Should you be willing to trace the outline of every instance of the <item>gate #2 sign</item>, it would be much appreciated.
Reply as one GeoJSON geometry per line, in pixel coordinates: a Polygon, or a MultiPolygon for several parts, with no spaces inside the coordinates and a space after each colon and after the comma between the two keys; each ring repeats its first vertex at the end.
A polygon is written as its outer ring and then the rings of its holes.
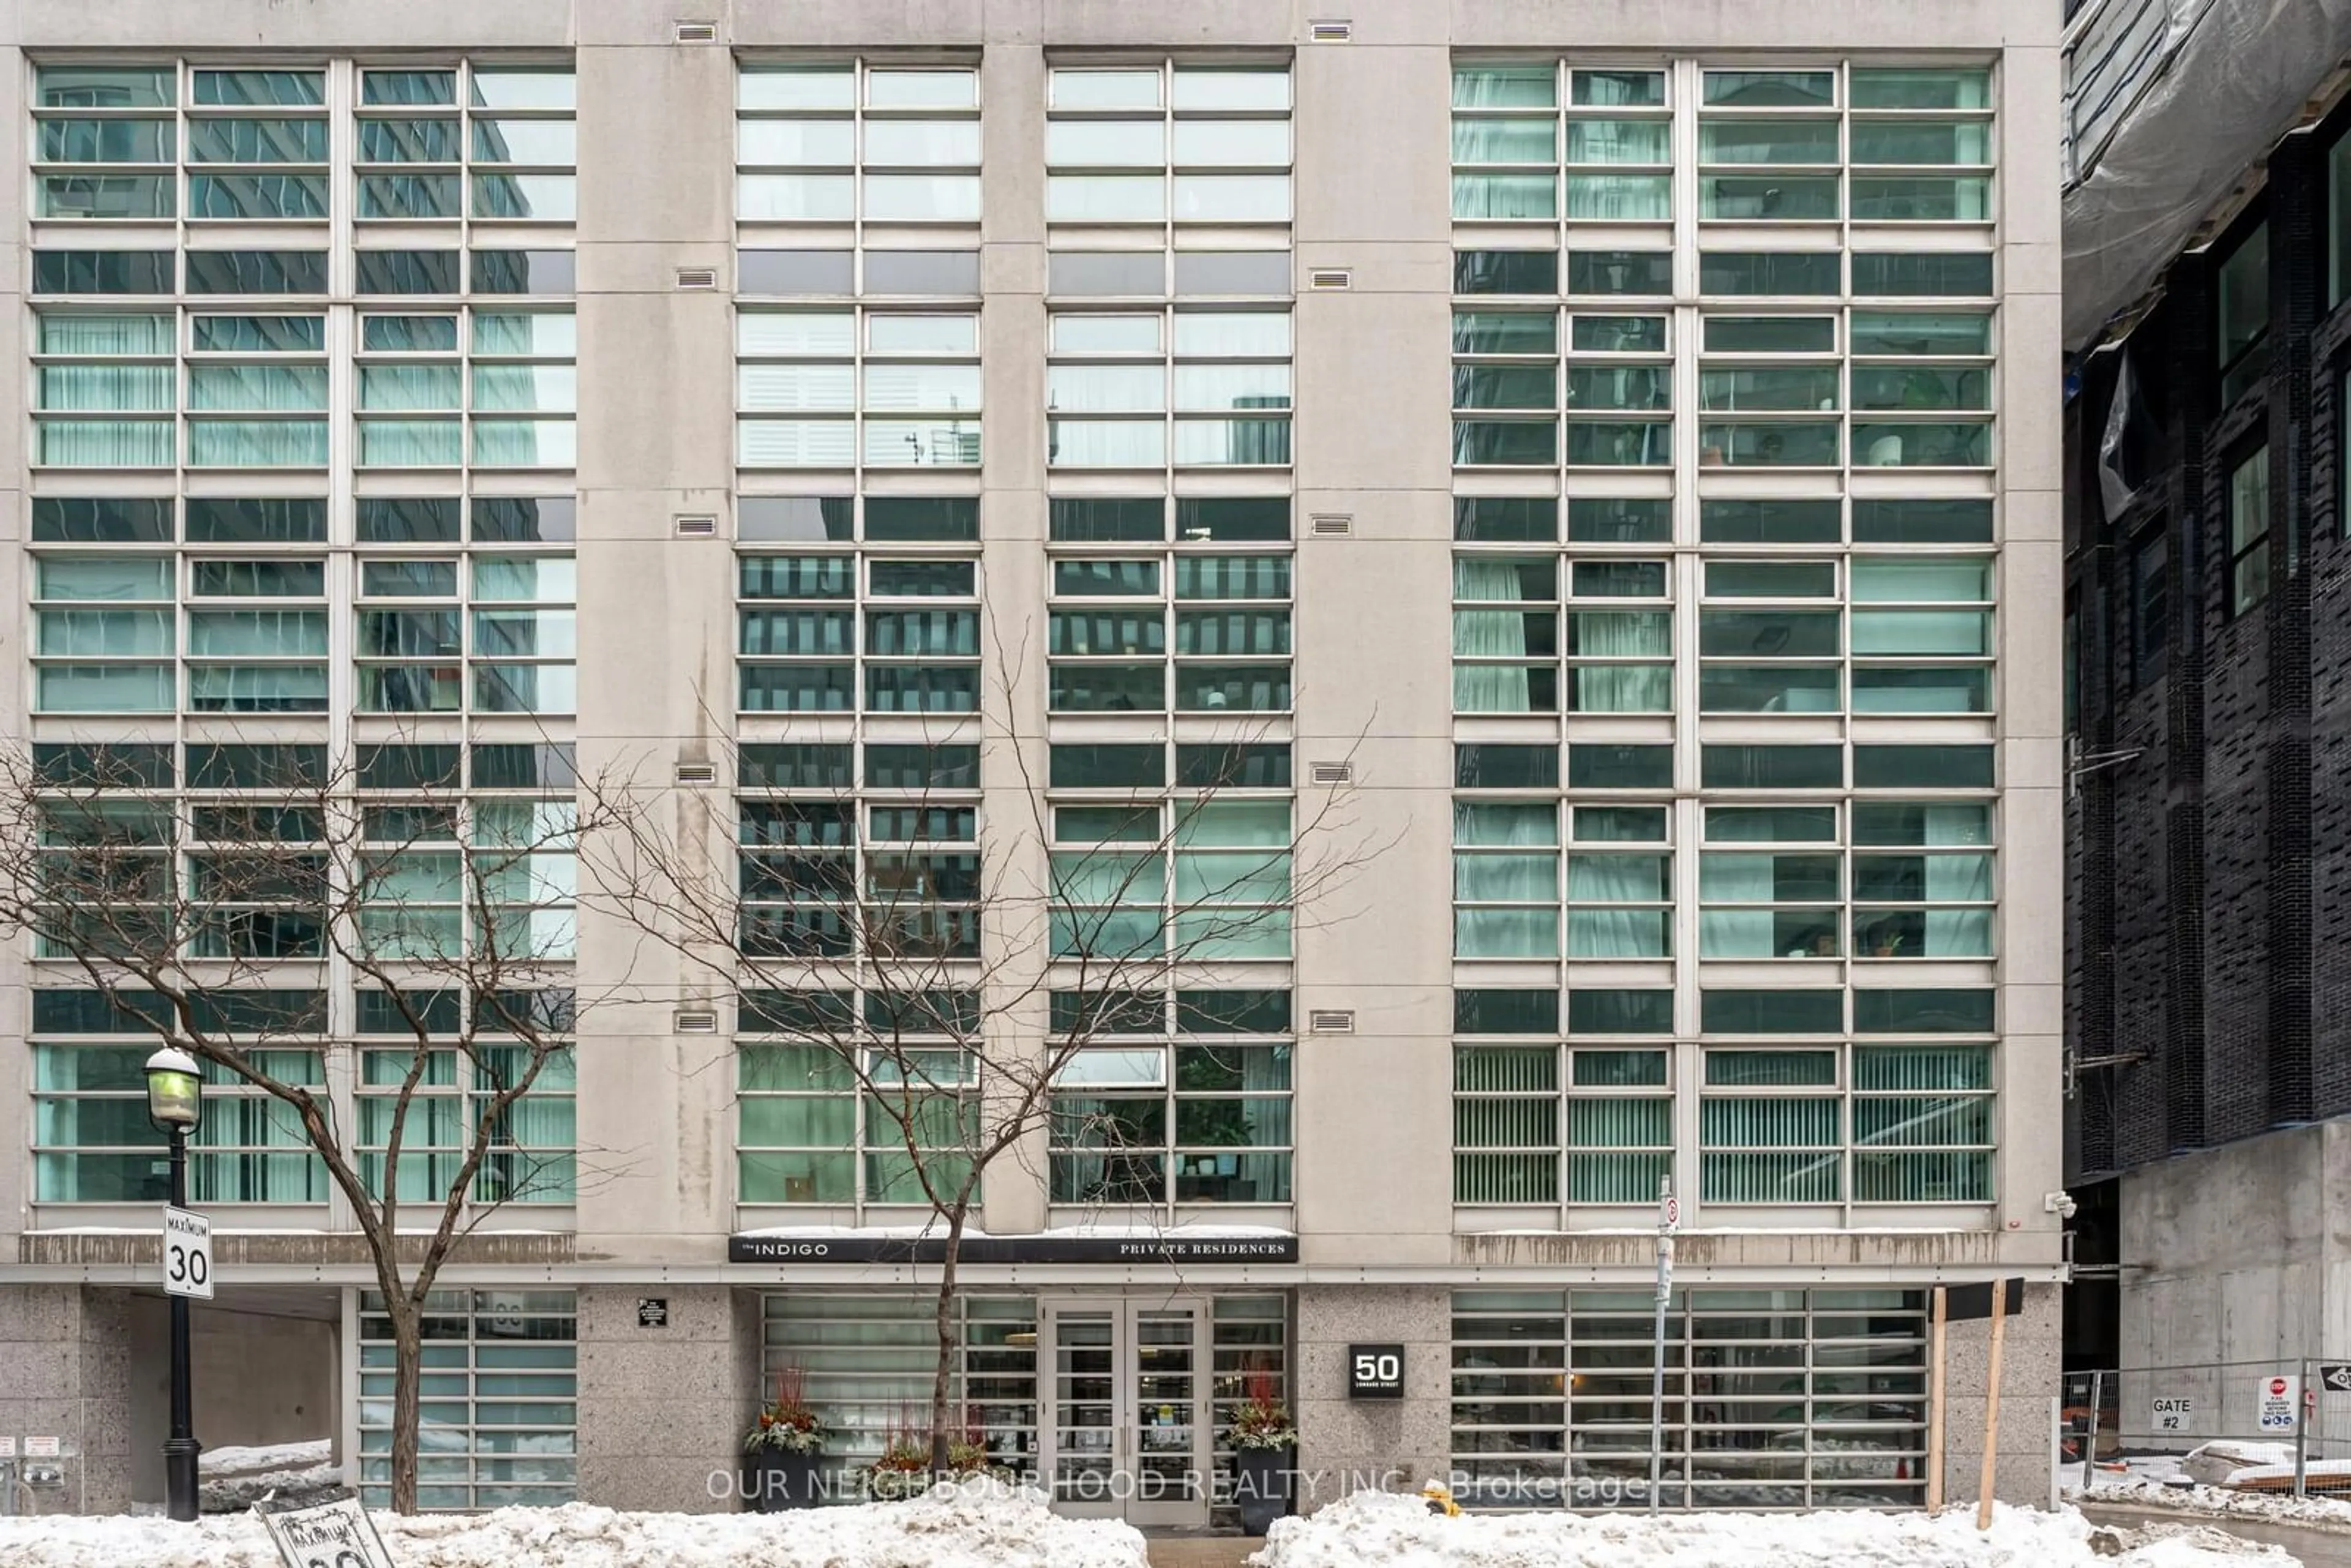
{"type": "Polygon", "coordinates": [[[308,1508],[258,1513],[289,1568],[394,1568],[391,1558],[358,1500],[348,1498],[308,1508]]]}
{"type": "Polygon", "coordinates": [[[2260,1385],[2259,1426],[2264,1431],[2293,1431],[2296,1427],[2300,1399],[2299,1376],[2272,1374],[2263,1377],[2260,1385]]]}

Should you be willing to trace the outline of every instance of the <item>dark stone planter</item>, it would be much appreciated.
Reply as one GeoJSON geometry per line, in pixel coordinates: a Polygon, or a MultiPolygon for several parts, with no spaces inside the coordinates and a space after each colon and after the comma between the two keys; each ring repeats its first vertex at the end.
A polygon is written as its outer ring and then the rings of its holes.
{"type": "Polygon", "coordinates": [[[1263,1537],[1274,1521],[1290,1513],[1288,1489],[1292,1462],[1292,1450],[1285,1449],[1239,1449],[1233,1452],[1234,1495],[1244,1536],[1263,1537]]]}
{"type": "Polygon", "coordinates": [[[742,1493],[751,1511],[767,1513],[814,1507],[817,1502],[817,1480],[823,1458],[820,1453],[799,1453],[763,1448],[747,1454],[741,1469],[742,1493]]]}

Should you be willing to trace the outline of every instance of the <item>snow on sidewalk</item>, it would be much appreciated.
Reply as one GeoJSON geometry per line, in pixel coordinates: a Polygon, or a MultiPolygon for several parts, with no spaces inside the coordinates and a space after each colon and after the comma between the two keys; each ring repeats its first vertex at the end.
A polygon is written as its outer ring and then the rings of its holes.
{"type": "MultiPolygon", "coordinates": [[[[2240,1518],[2267,1522],[2301,1523],[2351,1529],[2351,1501],[2339,1497],[2307,1496],[2298,1499],[2287,1492],[2241,1491],[2207,1485],[2184,1485],[2136,1474],[2126,1476],[2100,1474],[2093,1490],[2085,1495],[2077,1486],[2068,1486],[2065,1495],[2071,1500],[2176,1512],[2191,1516],[2240,1518]]],[[[2292,1471],[2290,1465],[2283,1473],[2290,1488],[2292,1471]]]]}
{"type": "MultiPolygon", "coordinates": [[[[942,1487],[914,1501],[816,1510],[778,1515],[622,1513],[587,1505],[503,1509],[475,1516],[374,1517],[393,1561],[402,1568],[1148,1568],[1142,1536],[1123,1522],[1067,1520],[1050,1513],[1041,1496],[983,1480],[942,1487]]],[[[204,1519],[192,1525],[146,1517],[0,1519],[0,1564],[26,1568],[283,1568],[259,1521],[249,1515],[204,1519]]]]}
{"type": "Polygon", "coordinates": [[[331,1462],[332,1439],[321,1438],[298,1443],[250,1447],[225,1447],[204,1450],[200,1457],[200,1471],[204,1475],[249,1473],[257,1471],[301,1469],[331,1462]]]}
{"type": "Polygon", "coordinates": [[[2070,1510],[2055,1513],[2001,1507],[1989,1531],[1977,1532],[1971,1506],[1934,1514],[1839,1511],[1807,1514],[1573,1514],[1543,1512],[1437,1517],[1416,1497],[1359,1491],[1306,1518],[1279,1521],[1251,1563],[1260,1568],[2287,1568],[2296,1561],[2275,1548],[2255,1546],[2201,1526],[2158,1533],[2104,1530],[2070,1510]]]}

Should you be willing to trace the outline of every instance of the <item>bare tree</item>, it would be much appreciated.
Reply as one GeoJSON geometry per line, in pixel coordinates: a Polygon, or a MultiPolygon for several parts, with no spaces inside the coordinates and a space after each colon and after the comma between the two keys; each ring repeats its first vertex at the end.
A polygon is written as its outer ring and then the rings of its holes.
{"type": "Polygon", "coordinates": [[[439,1275],[467,1236],[503,1204],[577,1192],[579,1153],[533,1144],[534,1092],[567,1076],[576,1009],[569,908],[577,833],[598,825],[576,806],[568,748],[532,747],[548,772],[492,800],[459,788],[453,747],[360,747],[364,758],[329,763],[322,747],[193,746],[183,789],[171,747],[130,745],[10,747],[0,758],[0,934],[30,942],[38,970],[93,987],[120,1031],[142,1033],[195,1057],[214,1082],[256,1090],[300,1138],[348,1207],[367,1250],[395,1347],[389,1486],[396,1511],[416,1509],[422,1320],[439,1275]],[[329,1029],[329,986],[353,986],[354,1040],[329,1029]],[[385,777],[387,762],[415,755],[450,759],[448,775],[385,777]],[[338,1112],[330,1084],[342,1077],[358,1085],[350,1112],[338,1112]]]}
{"type": "MultiPolygon", "coordinates": [[[[735,746],[729,768],[738,793],[691,789],[599,798],[588,808],[604,826],[583,836],[583,911],[613,917],[677,956],[689,977],[743,998],[739,1028],[803,1050],[864,1107],[869,1190],[919,1209],[938,1249],[929,1429],[934,1471],[946,1471],[953,1439],[959,1264],[987,1175],[1000,1168],[1027,1168],[1037,1139],[1084,1151],[1104,1174],[1089,1203],[1167,1197],[1148,1174],[1143,1130],[1112,1114],[1069,1115],[1055,1103],[1071,1063],[1112,1037],[1162,1031],[1177,986],[1201,983],[1237,952],[1281,942],[1299,920],[1341,919],[1329,897],[1378,852],[1349,821],[1343,793],[1291,798],[1285,745],[1280,778],[1243,779],[1261,748],[1236,741],[1201,773],[1164,785],[1084,793],[1079,817],[1059,824],[1036,766],[1044,740],[974,716],[939,729],[967,741],[985,725],[988,766],[1010,770],[1023,804],[1016,821],[970,821],[978,779],[947,780],[929,769],[888,809],[912,812],[909,848],[867,849],[858,795],[847,770],[774,789],[752,747],[735,746]],[[1257,800],[1250,831],[1228,835],[1220,806],[1257,800]]],[[[1006,700],[998,712],[1012,711],[1018,664],[999,649],[1006,700]]]]}

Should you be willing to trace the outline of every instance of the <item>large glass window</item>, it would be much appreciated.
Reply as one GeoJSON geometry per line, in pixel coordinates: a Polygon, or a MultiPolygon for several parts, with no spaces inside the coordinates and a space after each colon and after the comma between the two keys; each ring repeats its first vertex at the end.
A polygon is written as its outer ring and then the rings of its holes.
{"type": "MultiPolygon", "coordinates": [[[[418,1465],[418,1504],[423,1511],[471,1511],[505,1506],[557,1504],[572,1500],[577,1481],[578,1355],[575,1294],[570,1291],[491,1290],[434,1291],[424,1307],[422,1415],[429,1437],[418,1465]]],[[[362,1291],[360,1306],[359,1458],[360,1497],[371,1509],[389,1507],[395,1348],[381,1297],[362,1291]]]]}
{"type": "Polygon", "coordinates": [[[871,956],[976,957],[979,942],[977,744],[874,740],[863,746],[863,792],[855,787],[855,747],[848,744],[758,741],[745,745],[737,803],[743,945],[762,958],[871,956]]]}
{"type": "Polygon", "coordinates": [[[744,468],[812,468],[845,471],[916,467],[977,468],[981,449],[981,372],[977,313],[907,313],[845,310],[746,310],[737,317],[737,463],[744,468]]]}
{"type": "Polygon", "coordinates": [[[967,66],[895,66],[746,60],[737,78],[737,213],[743,225],[837,226],[845,234],[860,222],[869,226],[977,225],[980,214],[978,71],[967,66]]]}
{"type": "MultiPolygon", "coordinates": [[[[893,554],[870,550],[745,554],[738,559],[738,707],[747,712],[976,713],[980,702],[981,651],[977,559],[967,555],[893,554]]],[[[868,541],[872,541],[877,499],[867,498],[868,541]]]]}
{"type": "MultiPolygon", "coordinates": [[[[816,1206],[851,1214],[910,1206],[928,1211],[924,1178],[952,1187],[967,1175],[980,1130],[981,1063],[969,1046],[979,1019],[976,993],[857,995],[845,991],[753,991],[741,998],[737,1054],[738,1199],[744,1206],[816,1206]]],[[[879,856],[893,867],[905,857],[879,856]]]]}
{"type": "Polygon", "coordinates": [[[1050,73],[1046,144],[1046,217],[1055,231],[1142,226],[1157,228],[1181,250],[1186,227],[1287,227],[1291,216],[1290,74],[1283,65],[1145,64],[1055,68],[1050,73]]]}
{"type": "MultiPolygon", "coordinates": [[[[1192,1205],[1287,1205],[1291,1198],[1292,1050],[1287,990],[1177,992],[1171,1028],[1165,998],[1121,998],[1113,1016],[1085,1025],[1088,1045],[1071,1055],[1058,1076],[1051,1105],[1050,1196],[1054,1204],[1142,1206],[1179,1210],[1192,1205]]],[[[1072,991],[1052,998],[1065,1028],[1088,1012],[1089,998],[1072,991]]],[[[1191,874],[1219,875],[1225,868],[1195,856],[1191,874]]]]}
{"type": "MultiPolygon", "coordinates": [[[[1912,1290],[1675,1290],[1666,1305],[1661,1504],[1667,1507],[1776,1509],[1919,1506],[1927,1456],[1928,1291],[1912,1290]]],[[[1619,1487],[1629,1499],[1646,1491],[1651,1461],[1654,1300],[1646,1291],[1458,1291],[1452,1299],[1452,1464],[1461,1501],[1500,1510],[1579,1505],[1619,1487]]]]}
{"type": "MultiPolygon", "coordinates": [[[[1050,563],[1049,708],[1060,713],[1287,713],[1291,705],[1291,559],[1287,553],[1073,555],[1056,551],[1050,563]]],[[[1155,513],[1164,505],[1155,498],[1144,503],[1155,513]]]]}
{"type": "Polygon", "coordinates": [[[2269,457],[2265,444],[2233,463],[2230,471],[2228,499],[2229,609],[2231,616],[2241,615],[2267,599],[2271,574],[2269,541],[2271,524],[2269,457]]]}
{"type": "MultiPolygon", "coordinates": [[[[155,1048],[155,1037],[94,992],[52,990],[35,993],[31,1057],[33,1138],[31,1201],[40,1205],[151,1205],[168,1199],[168,1160],[163,1135],[148,1121],[144,1062],[155,1048]]],[[[329,1197],[327,1175],[291,1107],[210,1066],[205,1069],[205,1114],[190,1144],[189,1191],[193,1201],[208,1206],[251,1204],[324,1205],[329,1197]]],[[[245,1046],[277,1081],[327,1093],[323,1051],[278,1043],[279,1029],[264,1027],[245,1046]]],[[[256,1005],[291,1020],[306,1005],[288,996],[255,992],[256,1005]]]]}
{"type": "Polygon", "coordinates": [[[576,83],[565,68],[474,65],[458,68],[364,69],[360,72],[354,152],[357,216],[361,220],[410,224],[472,219],[484,224],[570,222],[577,214],[576,83]]]}
{"type": "Polygon", "coordinates": [[[2220,402],[2224,407],[2251,388],[2267,370],[2270,317],[2269,237],[2265,220],[2241,237],[2216,270],[2216,355],[2220,375],[2220,402]]]}

